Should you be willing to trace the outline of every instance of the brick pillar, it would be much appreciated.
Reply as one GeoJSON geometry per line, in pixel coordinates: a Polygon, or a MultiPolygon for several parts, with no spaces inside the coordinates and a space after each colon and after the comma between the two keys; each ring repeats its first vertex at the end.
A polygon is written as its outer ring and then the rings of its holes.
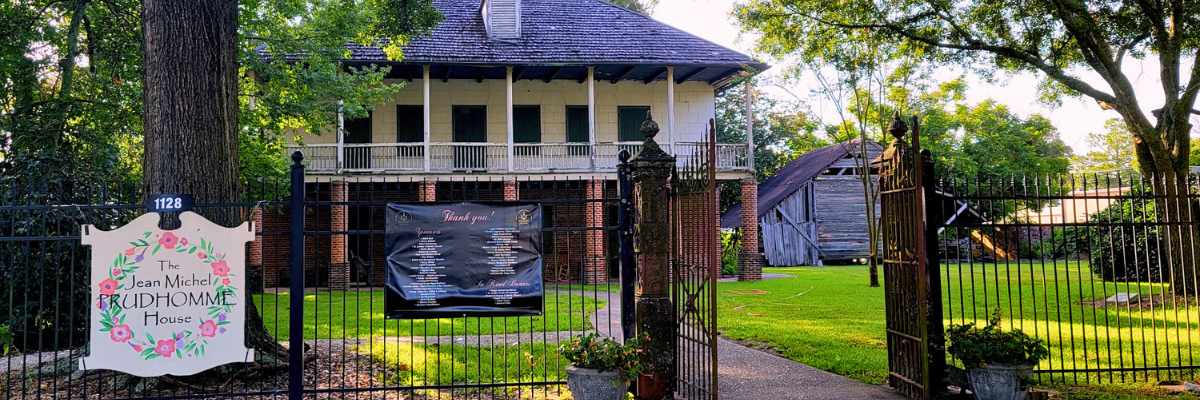
{"type": "Polygon", "coordinates": [[[739,252],[738,281],[762,280],[762,268],[761,257],[759,253],[759,233],[757,199],[757,181],[753,178],[744,178],[741,182],[741,216],[742,234],[741,241],[742,247],[739,252]]]}
{"type": "Polygon", "coordinates": [[[347,236],[345,232],[348,230],[348,206],[340,203],[349,201],[348,185],[345,181],[340,180],[331,182],[331,198],[330,227],[331,233],[330,246],[329,287],[336,289],[345,289],[349,287],[350,275],[350,268],[347,255],[347,236]]]}
{"type": "Polygon", "coordinates": [[[514,178],[504,180],[503,197],[505,201],[517,201],[519,198],[519,186],[517,180],[514,178]]]}
{"type": "Polygon", "coordinates": [[[591,180],[586,183],[585,225],[586,223],[585,243],[584,278],[586,283],[604,283],[608,280],[606,257],[606,246],[605,235],[603,230],[605,218],[604,195],[604,180],[591,180]]]}
{"type": "Polygon", "coordinates": [[[436,201],[436,181],[428,179],[420,181],[419,186],[418,201],[423,202],[432,202],[436,201]]]}

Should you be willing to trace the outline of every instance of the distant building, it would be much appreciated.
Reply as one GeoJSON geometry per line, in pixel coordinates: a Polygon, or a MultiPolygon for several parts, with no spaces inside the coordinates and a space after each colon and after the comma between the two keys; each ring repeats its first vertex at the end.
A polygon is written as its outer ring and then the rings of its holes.
{"type": "MultiPolygon", "coordinates": [[[[640,152],[644,137],[639,128],[650,111],[663,129],[655,140],[683,164],[704,148],[709,121],[715,117],[716,94],[768,67],[757,60],[626,9],[600,0],[433,0],[444,18],[431,32],[404,45],[402,61],[390,61],[380,46],[348,45],[346,67],[387,66],[387,82],[408,82],[394,97],[375,105],[365,117],[343,120],[321,132],[294,132],[288,151],[303,151],[309,190],[335,202],[376,201],[550,200],[567,199],[596,201],[614,196],[619,151],[640,152]]],[[[309,261],[333,287],[382,284],[384,264],[383,244],[365,235],[352,235],[344,241],[321,236],[306,246],[309,261]]],[[[606,234],[590,235],[588,240],[554,232],[545,239],[543,252],[548,270],[581,271],[577,264],[586,263],[588,281],[601,281],[616,271],[603,261],[615,258],[616,246],[605,241],[606,234]]],[[[753,142],[717,143],[717,180],[748,180],[753,190],[753,142]]],[[[602,232],[616,210],[547,205],[545,221],[557,227],[586,227],[591,232],[602,232]]],[[[350,208],[348,215],[324,212],[310,216],[315,229],[339,232],[383,229],[379,218],[350,208]]],[[[268,286],[282,285],[287,278],[286,242],[267,244],[264,278],[268,286]]],[[[262,225],[286,227],[286,217],[270,216],[262,225]]]]}
{"type": "MultiPolygon", "coordinates": [[[[762,247],[767,263],[773,266],[802,265],[817,265],[831,261],[847,261],[868,257],[870,248],[866,215],[867,208],[862,179],[862,145],[856,140],[816,149],[794,160],[758,186],[757,208],[762,247]]],[[[734,206],[722,216],[722,228],[740,228],[742,204],[734,206]]],[[[882,152],[884,147],[874,142],[867,142],[865,160],[875,160],[882,152]]],[[[870,168],[872,182],[877,182],[875,166],[870,168]]],[[[873,205],[878,219],[878,202],[873,205]]]]}

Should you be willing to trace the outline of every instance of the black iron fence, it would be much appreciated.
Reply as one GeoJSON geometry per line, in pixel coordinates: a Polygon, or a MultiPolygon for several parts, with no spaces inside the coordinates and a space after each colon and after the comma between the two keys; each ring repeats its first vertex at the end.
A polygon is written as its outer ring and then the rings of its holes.
{"type": "Polygon", "coordinates": [[[145,211],[138,191],[74,190],[68,203],[40,202],[35,197],[0,194],[0,207],[0,311],[0,385],[0,399],[77,398],[285,398],[291,389],[310,397],[506,399],[564,395],[566,361],[558,354],[558,343],[589,329],[613,337],[622,337],[617,228],[617,181],[588,178],[550,180],[526,178],[508,182],[480,179],[426,182],[395,176],[301,177],[298,185],[280,181],[260,181],[247,191],[254,197],[235,202],[195,205],[197,212],[215,208],[231,210],[242,219],[254,219],[259,229],[249,257],[249,296],[270,339],[288,350],[252,364],[236,364],[196,376],[142,379],[108,371],[79,371],[78,360],[86,352],[89,250],[79,244],[80,224],[120,227],[145,211]],[[544,206],[544,302],[542,316],[396,320],[383,318],[384,236],[383,216],[388,202],[437,201],[486,201],[514,199],[539,202],[544,206]],[[288,356],[293,366],[302,361],[305,369],[288,368],[288,356]]]}
{"type": "Polygon", "coordinates": [[[1200,305],[1197,300],[1197,213],[1200,199],[1196,176],[1177,180],[1122,174],[1075,174],[1071,175],[940,181],[930,200],[929,218],[937,224],[937,232],[929,240],[937,240],[942,300],[947,324],[984,323],[997,312],[1005,328],[1019,329],[1048,343],[1052,356],[1036,367],[1036,378],[1045,383],[1099,383],[1196,379],[1200,358],[1200,305]]]}

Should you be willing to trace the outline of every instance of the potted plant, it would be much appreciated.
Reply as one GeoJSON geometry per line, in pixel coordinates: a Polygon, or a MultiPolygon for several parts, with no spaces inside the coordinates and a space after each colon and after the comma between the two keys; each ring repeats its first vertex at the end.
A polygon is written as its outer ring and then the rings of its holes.
{"type": "Polygon", "coordinates": [[[973,324],[953,325],[947,330],[950,343],[948,349],[949,353],[961,361],[966,369],[969,383],[976,399],[981,400],[1024,400],[1027,392],[1027,379],[1032,375],[1033,367],[1040,361],[1049,356],[1049,350],[1043,342],[1026,334],[1019,330],[1002,331],[999,326],[1000,319],[998,311],[992,317],[986,326],[979,328],[973,324]]]}
{"type": "Polygon", "coordinates": [[[622,400],[628,389],[628,382],[641,373],[638,355],[638,340],[630,340],[623,344],[594,333],[588,333],[581,336],[577,336],[560,345],[560,354],[572,364],[567,369],[567,381],[574,400],[622,400]]]}

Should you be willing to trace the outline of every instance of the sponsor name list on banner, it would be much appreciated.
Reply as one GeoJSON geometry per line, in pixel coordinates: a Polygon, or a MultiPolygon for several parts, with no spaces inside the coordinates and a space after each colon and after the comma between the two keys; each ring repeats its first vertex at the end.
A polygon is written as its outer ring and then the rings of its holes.
{"type": "Polygon", "coordinates": [[[434,318],[470,315],[474,316],[541,315],[543,293],[541,245],[542,214],[540,205],[531,203],[479,203],[468,202],[448,204],[389,204],[387,214],[387,277],[385,305],[387,318],[434,318]]]}
{"type": "Polygon", "coordinates": [[[245,300],[245,244],[255,238],[249,222],[233,228],[220,226],[193,212],[182,212],[179,217],[182,226],[175,230],[163,230],[158,227],[160,215],[155,213],[144,214],[126,225],[110,231],[103,231],[91,225],[82,227],[82,244],[91,246],[89,353],[81,361],[81,369],[107,369],[144,377],[167,375],[191,375],[223,364],[253,360],[253,352],[244,346],[245,300]]]}

